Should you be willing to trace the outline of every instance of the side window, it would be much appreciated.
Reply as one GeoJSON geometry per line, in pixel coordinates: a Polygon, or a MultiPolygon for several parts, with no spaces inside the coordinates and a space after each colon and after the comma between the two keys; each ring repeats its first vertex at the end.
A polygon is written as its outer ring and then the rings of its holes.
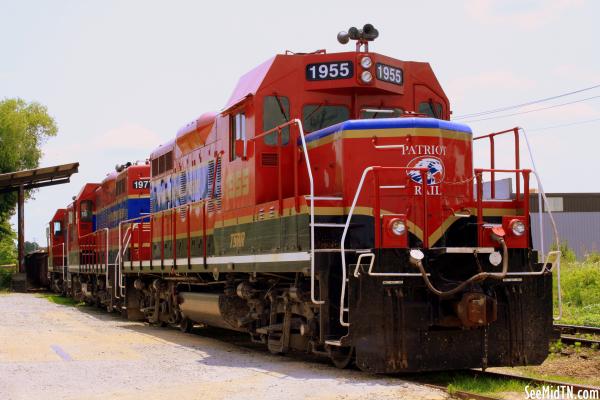
{"type": "Polygon", "coordinates": [[[401,116],[405,113],[402,109],[398,108],[386,108],[370,107],[366,107],[361,110],[360,119],[369,119],[392,118],[396,118],[401,116]]]}
{"type": "Polygon", "coordinates": [[[246,140],[246,127],[245,114],[242,112],[240,112],[230,116],[230,144],[229,148],[230,152],[230,161],[236,160],[235,147],[235,140],[246,140]]]}
{"type": "Polygon", "coordinates": [[[80,202],[80,218],[81,222],[92,222],[93,218],[92,207],[92,201],[90,200],[85,200],[80,202]]]}
{"type": "Polygon", "coordinates": [[[343,122],[349,119],[349,109],[344,106],[318,105],[305,105],[302,110],[303,118],[303,126],[305,131],[308,132],[316,131],[338,123],[343,122]]]}
{"type": "Polygon", "coordinates": [[[53,235],[56,236],[60,236],[62,235],[62,231],[61,222],[59,221],[55,221],[53,224],[53,235]]]}
{"type": "Polygon", "coordinates": [[[160,159],[156,158],[152,160],[151,169],[152,170],[151,173],[152,176],[157,176],[159,173],[159,160],[160,159]]]}
{"type": "Polygon", "coordinates": [[[437,103],[429,102],[420,102],[418,112],[422,114],[424,114],[430,117],[435,118],[441,119],[442,117],[442,104],[435,102],[437,103]]]}
{"type": "MultiPolygon", "coordinates": [[[[265,132],[289,121],[290,112],[289,109],[289,100],[287,97],[277,96],[265,96],[263,104],[263,132],[265,132]]],[[[277,146],[277,131],[265,136],[264,139],[265,144],[269,146],[277,146]]],[[[281,141],[282,145],[287,145],[289,142],[289,126],[282,129],[281,136],[281,141]]]]}

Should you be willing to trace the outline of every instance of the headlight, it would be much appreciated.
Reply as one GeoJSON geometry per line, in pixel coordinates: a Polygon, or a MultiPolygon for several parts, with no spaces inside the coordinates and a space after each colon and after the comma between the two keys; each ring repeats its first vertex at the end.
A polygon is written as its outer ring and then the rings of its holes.
{"type": "Polygon", "coordinates": [[[370,57],[366,56],[362,58],[360,64],[361,62],[361,66],[366,69],[370,68],[372,65],[372,61],[370,57]]]}
{"type": "Polygon", "coordinates": [[[390,227],[392,231],[395,235],[400,236],[404,234],[406,230],[406,227],[403,221],[399,219],[396,219],[391,222],[390,227]]]}
{"type": "Polygon", "coordinates": [[[372,76],[371,72],[367,71],[363,71],[361,75],[361,80],[365,83],[370,83],[372,80],[372,76]]]}
{"type": "Polygon", "coordinates": [[[512,231],[515,236],[521,236],[525,233],[526,227],[525,229],[525,225],[522,221],[518,220],[514,220],[510,222],[510,227],[512,231]]]}

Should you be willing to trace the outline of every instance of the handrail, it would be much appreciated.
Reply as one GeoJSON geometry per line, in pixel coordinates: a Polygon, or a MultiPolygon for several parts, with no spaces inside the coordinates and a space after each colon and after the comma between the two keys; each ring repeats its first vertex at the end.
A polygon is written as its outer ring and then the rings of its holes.
{"type": "MultiPolygon", "coordinates": [[[[514,136],[515,156],[515,169],[520,169],[520,149],[519,132],[523,135],[533,169],[531,172],[536,178],[538,186],[538,196],[540,243],[540,249],[544,266],[540,272],[544,271],[550,257],[558,252],[550,250],[546,256],[544,246],[542,207],[542,199],[547,208],[547,212],[549,216],[553,229],[556,248],[560,249],[560,240],[554,218],[548,206],[548,201],[543,188],[542,183],[536,168],[531,147],[525,129],[521,127],[513,128],[476,137],[472,138],[475,140],[489,138],[490,142],[490,162],[491,168],[495,168],[495,146],[494,137],[500,135],[513,132],[514,136]]],[[[557,270],[558,310],[558,316],[554,317],[555,320],[560,320],[562,316],[562,304],[560,278],[560,254],[553,263],[549,271],[553,271],[555,264],[557,270]]],[[[491,197],[495,199],[495,174],[491,174],[491,197]]],[[[517,171],[516,176],[516,198],[519,199],[520,195],[520,181],[517,171]]],[[[528,195],[525,201],[529,204],[530,199],[528,195]]]]}
{"type": "MultiPolygon", "coordinates": [[[[296,118],[279,125],[260,134],[249,140],[257,141],[256,140],[274,132],[278,131],[278,145],[280,142],[279,138],[283,128],[294,125],[298,125],[299,136],[301,141],[309,182],[310,198],[310,252],[311,290],[310,288],[312,304],[320,305],[325,303],[325,301],[316,299],[315,294],[315,229],[314,206],[314,180],[303,127],[301,120],[296,118]]],[[[296,166],[297,164],[296,154],[294,151],[294,173],[295,177],[294,184],[295,202],[297,210],[299,206],[298,199],[298,183],[296,166]]],[[[278,162],[281,166],[281,153],[279,150],[278,162]]],[[[281,189],[279,188],[280,204],[281,208],[281,189]]],[[[279,182],[282,179],[281,174],[279,174],[279,182]]],[[[297,137],[294,141],[297,143],[297,137]]],[[[281,144],[277,147],[281,148],[281,144]]]]}
{"type": "MultiPolygon", "coordinates": [[[[423,246],[427,248],[428,242],[427,233],[427,176],[428,168],[392,166],[385,167],[381,166],[369,166],[364,169],[345,223],[340,244],[341,255],[342,259],[342,285],[340,297],[340,303],[339,320],[341,325],[348,327],[351,323],[344,321],[344,313],[347,309],[344,307],[346,286],[346,277],[347,273],[346,268],[345,242],[350,223],[367,174],[373,171],[375,174],[379,171],[390,170],[416,170],[421,172],[421,182],[424,206],[423,237],[423,246]]],[[[375,222],[376,238],[378,230],[381,216],[375,214],[380,213],[379,206],[376,213],[374,209],[373,216],[375,222]]],[[[378,204],[379,193],[379,189],[376,190],[376,201],[378,204]]],[[[375,242],[374,247],[378,244],[375,242]]]]}
{"type": "MultiPolygon", "coordinates": [[[[520,175],[524,176],[523,177],[524,190],[523,197],[523,214],[526,216],[524,224],[525,224],[526,232],[530,232],[529,213],[529,176],[532,170],[526,169],[489,169],[479,168],[474,170],[476,178],[477,192],[476,196],[477,208],[477,221],[478,245],[481,246],[483,239],[483,188],[482,175],[484,172],[488,172],[492,174],[497,172],[504,173],[515,173],[517,176],[517,180],[520,181],[520,175]]],[[[521,200],[518,195],[514,201],[517,202],[521,200]]],[[[526,236],[527,244],[529,246],[529,235],[526,236]]],[[[494,183],[492,180],[492,186],[494,183]]]]}
{"type": "MultiPolygon", "coordinates": [[[[560,240],[556,223],[549,206],[549,203],[542,185],[541,179],[538,174],[533,154],[525,128],[519,127],[519,131],[522,131],[525,141],[530,159],[533,169],[533,173],[536,178],[538,186],[538,199],[540,219],[540,238],[542,257],[544,257],[543,230],[541,199],[543,198],[552,225],[556,248],[559,253],[556,262],[551,265],[553,270],[556,263],[557,272],[558,316],[554,316],[554,320],[560,320],[562,317],[562,305],[561,284],[560,261],[561,256],[560,251],[560,240]]],[[[542,261],[546,261],[550,256],[551,252],[549,252],[545,260],[543,258],[542,261]]]]}
{"type": "MultiPolygon", "coordinates": [[[[488,138],[490,145],[490,169],[495,169],[495,145],[494,138],[499,135],[514,132],[515,160],[515,170],[520,170],[520,160],[519,137],[519,129],[520,128],[516,127],[506,130],[492,133],[480,136],[474,137],[472,141],[488,138]]],[[[495,172],[491,172],[491,186],[490,190],[491,198],[495,198],[495,172]]],[[[516,196],[518,200],[520,193],[520,181],[518,173],[516,175],[516,196]]]]}

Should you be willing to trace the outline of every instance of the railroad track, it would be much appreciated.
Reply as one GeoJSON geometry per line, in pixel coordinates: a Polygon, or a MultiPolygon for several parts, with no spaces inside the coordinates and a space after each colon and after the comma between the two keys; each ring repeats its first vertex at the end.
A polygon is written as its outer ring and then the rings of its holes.
{"type": "Polygon", "coordinates": [[[556,324],[553,326],[560,331],[560,338],[562,343],[569,344],[574,344],[577,342],[586,347],[594,347],[598,349],[600,348],[600,328],[594,327],[575,325],[556,324]],[[594,338],[586,337],[581,337],[578,335],[594,335],[594,338]]]}

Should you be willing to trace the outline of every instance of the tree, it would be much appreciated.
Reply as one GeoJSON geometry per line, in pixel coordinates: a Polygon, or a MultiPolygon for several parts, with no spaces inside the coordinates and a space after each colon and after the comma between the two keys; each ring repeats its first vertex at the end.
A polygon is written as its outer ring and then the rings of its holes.
{"type": "Polygon", "coordinates": [[[24,248],[25,254],[29,254],[36,251],[40,249],[40,247],[38,243],[37,242],[33,242],[25,241],[24,244],[24,248]]]}
{"type": "Polygon", "coordinates": [[[17,257],[17,251],[15,246],[15,242],[16,236],[10,227],[9,222],[0,222],[0,226],[8,233],[0,234],[0,265],[5,265],[12,264],[16,263],[17,257]]]}
{"type": "MultiPolygon", "coordinates": [[[[7,173],[25,169],[37,168],[42,155],[41,146],[49,137],[57,135],[57,128],[54,120],[48,113],[46,107],[36,102],[28,103],[18,98],[0,100],[0,173],[7,173]]],[[[5,247],[10,243],[14,243],[12,238],[14,234],[8,220],[13,215],[17,201],[17,193],[10,193],[0,194],[0,243],[5,247]]]]}

